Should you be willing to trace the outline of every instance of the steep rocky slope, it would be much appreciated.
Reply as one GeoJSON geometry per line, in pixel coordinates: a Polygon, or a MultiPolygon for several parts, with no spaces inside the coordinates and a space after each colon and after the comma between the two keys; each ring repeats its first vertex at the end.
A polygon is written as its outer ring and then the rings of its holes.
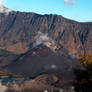
{"type": "Polygon", "coordinates": [[[23,53],[27,51],[28,49],[28,45],[34,41],[36,36],[38,32],[47,33],[49,37],[50,37],[58,44],[67,49],[71,52],[73,53],[84,54],[92,54],[92,36],[91,38],[92,32],[92,23],[81,23],[71,20],[70,20],[58,15],[51,15],[53,14],[47,15],[41,15],[33,13],[20,12],[16,12],[12,11],[7,15],[3,13],[0,13],[0,47],[1,49],[4,48],[9,51],[11,51],[15,53],[23,53]],[[17,46],[20,46],[21,50],[17,50],[17,46]]]}

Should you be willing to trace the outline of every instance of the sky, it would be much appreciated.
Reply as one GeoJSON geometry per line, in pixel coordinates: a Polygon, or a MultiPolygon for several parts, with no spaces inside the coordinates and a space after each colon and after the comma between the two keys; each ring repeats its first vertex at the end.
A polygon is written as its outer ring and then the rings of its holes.
{"type": "Polygon", "coordinates": [[[17,11],[33,12],[40,14],[56,14],[61,15],[67,18],[78,21],[83,22],[92,22],[92,0],[0,0],[1,1],[5,1],[3,2],[2,3],[2,4],[11,9],[17,11]]]}

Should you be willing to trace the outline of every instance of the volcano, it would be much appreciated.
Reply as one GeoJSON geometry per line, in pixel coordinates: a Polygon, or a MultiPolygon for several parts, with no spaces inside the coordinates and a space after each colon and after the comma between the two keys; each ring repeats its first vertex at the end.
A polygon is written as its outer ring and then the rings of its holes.
{"type": "Polygon", "coordinates": [[[41,43],[41,44],[36,46],[36,47],[31,48],[29,51],[24,54],[23,54],[16,60],[5,68],[9,69],[12,72],[16,74],[18,74],[22,75],[26,77],[34,77],[40,74],[51,73],[59,72],[59,71],[65,74],[66,76],[68,73],[68,77],[70,74],[70,77],[73,72],[73,68],[76,67],[78,67],[78,63],[77,59],[75,59],[71,58],[68,54],[68,52],[65,48],[59,49],[60,48],[56,48],[54,51],[45,44],[41,43]],[[67,56],[66,54],[67,52],[67,56]]]}

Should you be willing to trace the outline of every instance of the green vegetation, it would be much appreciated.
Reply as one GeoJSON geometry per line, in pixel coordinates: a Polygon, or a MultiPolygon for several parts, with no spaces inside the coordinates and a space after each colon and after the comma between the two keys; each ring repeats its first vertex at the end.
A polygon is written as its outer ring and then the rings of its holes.
{"type": "Polygon", "coordinates": [[[92,65],[92,55],[80,55],[79,59],[79,63],[85,66],[85,67],[90,65],[91,63],[92,65]]]}
{"type": "Polygon", "coordinates": [[[84,56],[82,57],[81,55],[81,59],[80,57],[79,61],[85,68],[85,70],[75,69],[76,80],[75,84],[74,82],[76,92],[92,92],[92,56],[90,55],[86,55],[88,56],[84,56]]]}

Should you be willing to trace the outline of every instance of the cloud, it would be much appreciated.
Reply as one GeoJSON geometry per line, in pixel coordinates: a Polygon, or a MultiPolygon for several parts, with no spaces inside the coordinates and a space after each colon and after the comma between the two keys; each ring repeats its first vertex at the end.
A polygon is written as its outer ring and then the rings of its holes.
{"type": "Polygon", "coordinates": [[[79,57],[79,55],[78,54],[74,54],[70,52],[67,54],[73,59],[78,59],[79,57]]]}
{"type": "Polygon", "coordinates": [[[71,4],[74,5],[75,4],[75,0],[72,0],[71,4]]]}
{"type": "Polygon", "coordinates": [[[12,10],[5,7],[6,3],[5,0],[0,0],[0,13],[3,13],[7,15],[11,12],[12,12],[12,10]]]}
{"type": "Polygon", "coordinates": [[[51,69],[57,69],[57,66],[54,64],[52,64],[51,67],[51,69]]]}
{"type": "Polygon", "coordinates": [[[55,45],[54,39],[53,41],[52,38],[51,39],[48,35],[48,33],[45,33],[39,32],[37,34],[38,38],[37,36],[35,43],[33,44],[33,48],[34,47],[41,44],[42,43],[46,42],[47,41],[51,43],[53,45],[55,45]]]}
{"type": "Polygon", "coordinates": [[[64,0],[64,2],[67,6],[69,3],[69,1],[68,0],[64,0]]]}
{"type": "Polygon", "coordinates": [[[0,80],[0,92],[6,92],[7,88],[6,86],[2,85],[2,82],[0,80]]]}
{"type": "Polygon", "coordinates": [[[64,0],[65,5],[75,5],[75,0],[64,0]],[[70,3],[70,1],[71,1],[71,2],[70,3]]]}
{"type": "Polygon", "coordinates": [[[0,7],[4,7],[6,3],[5,0],[0,0],[0,7]]]}
{"type": "Polygon", "coordinates": [[[49,40],[48,34],[43,33],[39,32],[37,33],[38,37],[36,40],[36,41],[33,45],[34,47],[38,45],[39,45],[45,41],[49,40]]]}

